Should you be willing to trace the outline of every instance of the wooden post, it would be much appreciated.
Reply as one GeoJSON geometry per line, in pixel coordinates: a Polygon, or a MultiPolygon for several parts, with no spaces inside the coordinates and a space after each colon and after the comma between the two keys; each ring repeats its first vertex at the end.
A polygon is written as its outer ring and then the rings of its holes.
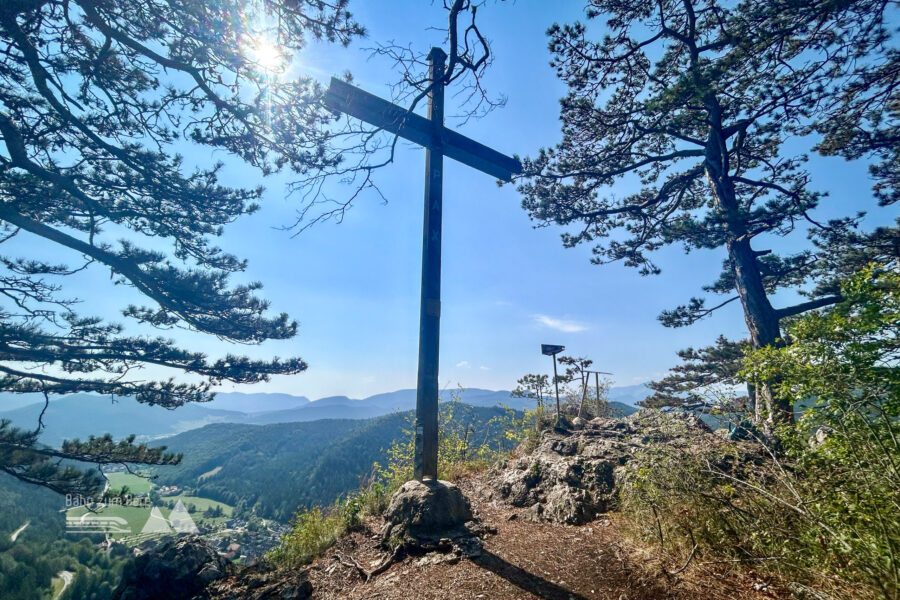
{"type": "Polygon", "coordinates": [[[581,377],[582,379],[582,396],[577,416],[581,419],[583,412],[583,408],[586,400],[587,388],[589,384],[589,373],[585,372],[582,367],[581,377]]]}
{"type": "Polygon", "coordinates": [[[426,178],[424,200],[424,216],[421,295],[416,414],[414,476],[417,480],[437,478],[438,436],[438,376],[439,354],[442,196],[443,152],[441,145],[441,135],[444,119],[444,67],[446,55],[440,48],[433,48],[428,56],[431,87],[428,105],[428,117],[431,126],[432,140],[426,147],[426,178]]]}
{"type": "Polygon", "coordinates": [[[595,377],[596,400],[598,409],[599,410],[600,403],[599,374],[613,375],[614,374],[609,372],[593,371],[586,371],[588,374],[588,382],[589,380],[589,374],[594,373],[595,377]]]}
{"type": "Polygon", "coordinates": [[[553,356],[554,379],[555,389],[556,401],[557,413],[557,424],[559,424],[561,420],[561,412],[559,394],[558,383],[557,368],[556,355],[554,352],[553,356]]]}

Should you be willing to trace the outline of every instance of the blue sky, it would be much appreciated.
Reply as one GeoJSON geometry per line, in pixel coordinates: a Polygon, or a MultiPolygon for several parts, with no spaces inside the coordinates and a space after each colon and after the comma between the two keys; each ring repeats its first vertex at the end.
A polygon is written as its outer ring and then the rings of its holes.
{"type": "MultiPolygon", "coordinates": [[[[443,274],[440,385],[510,389],[523,373],[549,371],[549,359],[540,355],[540,343],[565,344],[568,352],[593,358],[598,369],[614,372],[616,385],[628,385],[658,377],[676,361],[676,349],[710,343],[720,333],[735,339],[746,335],[742,314],[737,302],[691,328],[666,329],[655,320],[660,311],[687,300],[716,277],[725,251],[685,253],[675,246],[658,253],[663,275],[648,278],[619,265],[591,266],[589,247],[562,248],[559,228],[533,229],[513,186],[497,187],[493,178],[446,159],[444,185],[443,274]]],[[[214,356],[237,351],[258,357],[299,355],[311,365],[307,372],[253,387],[225,385],[223,390],[288,392],[313,398],[339,394],[358,397],[415,386],[419,299],[424,151],[402,143],[395,162],[377,174],[387,205],[371,193],[360,198],[341,224],[325,222],[295,237],[279,228],[294,221],[298,200],[285,195],[289,174],[262,179],[254,170],[230,161],[223,183],[244,185],[262,183],[267,189],[262,210],[230,227],[220,245],[249,261],[249,270],[237,280],[260,280],[274,310],[287,312],[300,322],[299,336],[291,340],[239,348],[193,333],[177,333],[184,344],[214,356]]],[[[485,86],[508,97],[507,105],[482,119],[469,122],[459,131],[507,154],[527,155],[559,139],[558,100],[565,92],[549,65],[544,32],[551,23],[578,19],[582,2],[541,2],[488,3],[478,13],[482,30],[492,39],[495,58],[485,86]]],[[[297,66],[327,83],[328,76],[350,70],[359,86],[384,97],[390,94],[387,84],[397,78],[388,62],[372,57],[365,48],[391,40],[426,51],[443,40],[427,27],[442,25],[446,14],[437,2],[356,2],[349,7],[369,31],[369,38],[346,49],[316,45],[297,58],[297,66]]],[[[814,157],[809,164],[815,188],[831,192],[816,215],[827,218],[874,207],[865,166],[814,157]]],[[[93,312],[114,318],[134,294],[121,286],[110,291],[108,273],[98,269],[82,276],[73,289],[93,312]]],[[[193,148],[187,158],[202,164],[210,160],[208,148],[193,148]]],[[[891,215],[875,210],[868,224],[886,223],[891,215]]],[[[802,247],[804,234],[772,247],[802,247]]],[[[775,299],[778,305],[791,301],[790,294],[775,299]]],[[[452,114],[452,90],[448,90],[448,114],[452,114]]]]}

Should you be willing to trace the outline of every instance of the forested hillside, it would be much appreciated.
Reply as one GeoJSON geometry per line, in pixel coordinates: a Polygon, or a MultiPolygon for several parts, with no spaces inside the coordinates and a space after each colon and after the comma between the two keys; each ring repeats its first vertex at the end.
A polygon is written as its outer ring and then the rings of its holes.
{"type": "Polygon", "coordinates": [[[102,600],[110,598],[124,560],[125,548],[121,547],[110,555],[96,548],[94,541],[88,538],[75,539],[64,537],[65,520],[60,510],[64,505],[65,498],[49,490],[24,483],[0,472],[0,572],[0,597],[4,600],[23,600],[50,599],[63,588],[63,580],[59,575],[62,571],[75,577],[73,584],[62,597],[73,600],[89,599],[102,600]]]}
{"type": "MultiPolygon", "coordinates": [[[[196,494],[234,505],[238,512],[251,510],[260,516],[287,521],[299,507],[332,503],[341,495],[358,488],[361,479],[371,474],[373,462],[384,463],[386,451],[393,441],[402,438],[410,428],[412,413],[405,411],[368,420],[333,420],[265,425],[213,424],[166,439],[168,450],[185,454],[181,464],[158,469],[158,482],[194,490],[196,494]]],[[[459,404],[456,413],[458,422],[471,427],[471,439],[480,443],[486,439],[504,443],[501,429],[488,424],[492,419],[506,414],[501,407],[475,407],[459,404]]]]}

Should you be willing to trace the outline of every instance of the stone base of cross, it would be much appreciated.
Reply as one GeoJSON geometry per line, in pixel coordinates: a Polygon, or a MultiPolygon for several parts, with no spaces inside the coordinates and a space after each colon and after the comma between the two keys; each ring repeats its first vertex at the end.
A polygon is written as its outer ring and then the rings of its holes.
{"type": "Polygon", "coordinates": [[[444,95],[446,54],[439,48],[432,48],[428,56],[429,70],[428,117],[425,118],[333,77],[326,95],[326,105],[334,111],[345,113],[420,145],[426,148],[422,273],[416,414],[414,475],[416,479],[437,479],[439,430],[438,419],[439,388],[438,381],[440,317],[440,289],[443,157],[447,156],[504,181],[511,181],[513,175],[522,171],[518,161],[444,127],[444,95]]]}

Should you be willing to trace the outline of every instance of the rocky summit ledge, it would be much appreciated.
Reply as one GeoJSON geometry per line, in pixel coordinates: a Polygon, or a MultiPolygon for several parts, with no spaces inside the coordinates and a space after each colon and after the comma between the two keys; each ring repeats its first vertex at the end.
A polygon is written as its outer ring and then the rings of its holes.
{"type": "Polygon", "coordinates": [[[126,570],[113,598],[119,600],[301,600],[311,598],[312,590],[307,570],[288,571],[277,571],[263,563],[247,567],[237,566],[227,561],[198,536],[186,536],[165,543],[140,555],[126,570]]]}
{"type": "Polygon", "coordinates": [[[207,586],[216,581],[224,578],[233,572],[234,566],[222,557],[198,536],[189,536],[169,541],[136,557],[133,563],[127,566],[119,586],[113,596],[114,600],[151,600],[170,598],[174,600],[203,597],[207,586]]]}
{"type": "Polygon", "coordinates": [[[617,501],[619,486],[627,464],[636,452],[646,449],[651,445],[664,443],[668,447],[685,449],[706,443],[715,444],[721,441],[704,422],[694,415],[681,413],[666,414],[650,411],[643,411],[625,419],[596,418],[571,431],[550,430],[543,433],[537,447],[531,452],[508,460],[490,473],[489,499],[504,501],[513,507],[525,509],[516,516],[533,521],[547,521],[572,525],[586,524],[612,509],[617,501]]]}

